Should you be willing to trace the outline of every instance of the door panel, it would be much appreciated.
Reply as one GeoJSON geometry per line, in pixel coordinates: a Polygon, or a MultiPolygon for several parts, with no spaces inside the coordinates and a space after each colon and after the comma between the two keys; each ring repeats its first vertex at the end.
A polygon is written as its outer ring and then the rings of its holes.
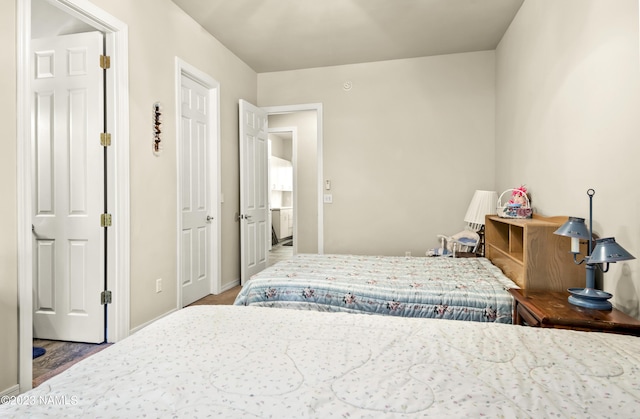
{"type": "Polygon", "coordinates": [[[209,294],[211,290],[211,225],[209,218],[211,200],[209,182],[209,152],[210,142],[208,124],[209,118],[208,89],[183,74],[181,81],[181,136],[180,140],[181,152],[181,210],[182,240],[181,244],[182,304],[187,305],[209,294]]]}
{"type": "Polygon", "coordinates": [[[268,251],[268,240],[271,236],[268,218],[268,137],[267,114],[259,108],[241,99],[239,104],[240,114],[240,178],[241,244],[241,283],[243,284],[254,274],[264,269],[267,265],[268,251]]]}
{"type": "Polygon", "coordinates": [[[103,71],[99,66],[99,57],[103,49],[103,35],[97,32],[93,32],[32,41],[34,60],[33,82],[34,100],[33,156],[34,206],[33,224],[34,240],[34,338],[100,343],[104,341],[104,308],[101,302],[105,273],[104,229],[100,226],[100,217],[104,208],[104,187],[103,148],[99,141],[103,123],[103,71]]]}

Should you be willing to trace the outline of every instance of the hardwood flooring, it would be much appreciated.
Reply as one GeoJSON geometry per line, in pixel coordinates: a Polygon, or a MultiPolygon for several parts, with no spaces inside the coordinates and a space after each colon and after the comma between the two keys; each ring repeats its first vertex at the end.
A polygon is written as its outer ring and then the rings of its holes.
{"type": "Polygon", "coordinates": [[[33,376],[32,386],[36,387],[43,382],[65,370],[81,360],[91,355],[96,353],[110,345],[106,343],[97,344],[57,341],[53,340],[33,339],[33,347],[41,347],[46,350],[45,354],[33,360],[33,376]]]}
{"type": "Polygon", "coordinates": [[[232,305],[241,289],[240,285],[232,288],[217,295],[210,294],[201,299],[194,302],[189,306],[200,305],[232,305]]]}

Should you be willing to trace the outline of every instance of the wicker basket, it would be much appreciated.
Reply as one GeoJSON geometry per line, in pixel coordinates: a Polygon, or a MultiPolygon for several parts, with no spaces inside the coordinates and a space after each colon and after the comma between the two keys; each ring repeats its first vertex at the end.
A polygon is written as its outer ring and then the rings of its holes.
{"type": "Polygon", "coordinates": [[[531,218],[533,213],[530,203],[529,197],[525,193],[524,195],[526,202],[523,204],[509,204],[508,201],[516,189],[507,189],[499,196],[497,203],[497,215],[502,218],[511,218],[522,219],[531,218]],[[506,194],[505,200],[507,201],[504,205],[502,201],[506,194]]]}

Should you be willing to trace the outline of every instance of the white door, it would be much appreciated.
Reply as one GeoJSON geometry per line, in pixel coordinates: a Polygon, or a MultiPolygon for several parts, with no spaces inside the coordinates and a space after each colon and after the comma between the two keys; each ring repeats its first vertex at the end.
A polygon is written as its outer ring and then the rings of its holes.
{"type": "Polygon", "coordinates": [[[105,288],[105,229],[101,227],[101,215],[104,211],[104,149],[100,143],[103,121],[103,72],[98,63],[103,50],[103,35],[96,32],[32,40],[34,105],[32,157],[33,167],[33,232],[34,338],[100,343],[105,339],[105,310],[101,302],[101,293],[105,288]]]}
{"type": "Polygon", "coordinates": [[[240,212],[241,234],[241,284],[245,283],[254,274],[264,269],[267,265],[268,249],[267,240],[271,239],[270,228],[268,217],[268,137],[267,113],[259,108],[241,99],[239,103],[240,177],[240,212]]]}
{"type": "Polygon", "coordinates": [[[209,153],[210,142],[208,122],[210,117],[211,108],[208,102],[208,89],[183,74],[181,78],[181,101],[180,144],[181,220],[181,263],[182,303],[185,306],[211,293],[211,249],[212,219],[210,209],[210,197],[209,172],[210,168],[209,153]]]}

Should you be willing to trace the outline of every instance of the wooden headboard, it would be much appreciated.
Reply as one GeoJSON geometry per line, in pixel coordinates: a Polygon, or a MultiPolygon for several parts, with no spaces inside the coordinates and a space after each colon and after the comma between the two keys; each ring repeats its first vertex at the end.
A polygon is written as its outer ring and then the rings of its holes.
{"type": "Polygon", "coordinates": [[[557,291],[562,291],[572,287],[584,287],[586,278],[585,268],[574,263],[570,248],[570,238],[553,234],[562,224],[568,220],[567,216],[545,217],[534,214],[532,219],[522,219],[502,218],[495,215],[486,215],[485,226],[485,249],[486,257],[502,270],[504,274],[512,280],[523,289],[557,291]]]}

